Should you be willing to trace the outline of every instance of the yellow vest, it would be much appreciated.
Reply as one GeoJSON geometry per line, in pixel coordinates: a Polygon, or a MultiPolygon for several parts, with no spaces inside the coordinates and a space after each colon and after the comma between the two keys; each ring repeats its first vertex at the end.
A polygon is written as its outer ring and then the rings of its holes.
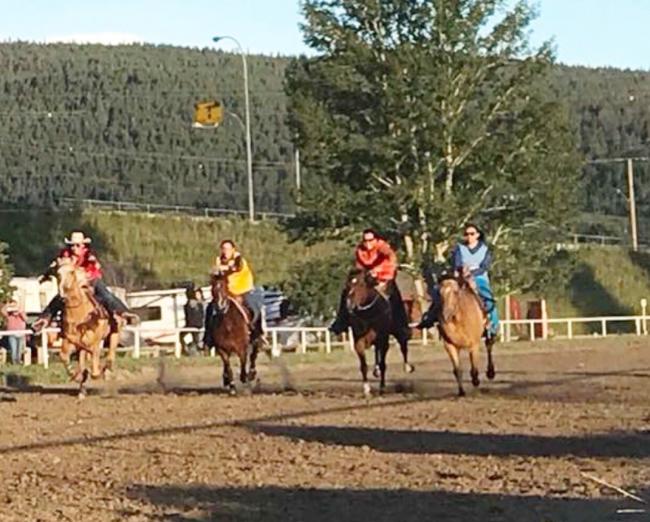
{"type": "Polygon", "coordinates": [[[234,296],[238,296],[254,290],[254,283],[253,274],[246,260],[237,251],[230,260],[225,261],[219,255],[215,261],[215,266],[225,268],[226,271],[234,270],[227,275],[227,282],[228,292],[234,296]],[[239,269],[236,268],[239,263],[239,269]]]}

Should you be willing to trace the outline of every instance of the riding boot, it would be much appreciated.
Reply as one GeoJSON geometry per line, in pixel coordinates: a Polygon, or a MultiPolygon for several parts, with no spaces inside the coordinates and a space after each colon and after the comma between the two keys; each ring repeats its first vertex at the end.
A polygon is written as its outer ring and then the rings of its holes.
{"type": "Polygon", "coordinates": [[[440,307],[441,301],[438,287],[436,285],[431,292],[431,303],[427,311],[423,314],[419,323],[414,327],[421,330],[431,328],[438,322],[441,310],[440,307]]]}
{"type": "Polygon", "coordinates": [[[339,305],[337,309],[337,314],[335,319],[333,323],[328,328],[332,333],[336,335],[340,335],[348,330],[349,322],[349,315],[347,305],[347,292],[344,290],[341,294],[339,305]]]}
{"type": "Polygon", "coordinates": [[[252,290],[244,295],[244,303],[251,313],[250,328],[251,337],[254,338],[262,333],[261,315],[263,304],[263,294],[261,294],[255,290],[252,290]]]}
{"type": "Polygon", "coordinates": [[[60,295],[57,294],[50,302],[43,311],[36,321],[32,324],[32,329],[36,332],[40,331],[44,327],[48,325],[54,316],[63,313],[65,305],[63,300],[60,295]]]}
{"type": "Polygon", "coordinates": [[[203,341],[203,345],[208,348],[212,348],[214,345],[212,334],[213,327],[214,323],[214,303],[210,301],[207,305],[205,313],[204,330],[203,341]]]}
{"type": "Polygon", "coordinates": [[[395,328],[398,330],[402,330],[408,334],[410,333],[409,324],[404,303],[398,288],[395,282],[391,281],[389,284],[388,291],[389,300],[395,328]]]}
{"type": "Polygon", "coordinates": [[[130,312],[127,306],[116,296],[110,291],[101,279],[96,279],[93,283],[94,292],[98,302],[103,305],[111,317],[112,317],[116,314],[126,319],[131,324],[137,324],[140,320],[139,316],[130,312]]]}

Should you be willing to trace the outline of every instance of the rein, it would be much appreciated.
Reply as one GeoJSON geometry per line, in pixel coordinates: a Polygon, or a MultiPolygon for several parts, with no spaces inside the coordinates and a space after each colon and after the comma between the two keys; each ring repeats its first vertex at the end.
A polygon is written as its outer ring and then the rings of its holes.
{"type": "Polygon", "coordinates": [[[224,315],[229,311],[231,302],[237,309],[241,314],[247,325],[250,321],[248,314],[242,305],[236,299],[231,296],[227,296],[226,303],[224,307],[219,309],[220,313],[224,315]]]}
{"type": "Polygon", "coordinates": [[[371,309],[376,303],[380,297],[380,296],[379,292],[376,292],[376,294],[374,298],[369,304],[365,305],[360,305],[356,307],[356,310],[365,311],[371,309]]]}
{"type": "Polygon", "coordinates": [[[250,321],[247,313],[243,307],[237,300],[232,297],[229,296],[228,299],[230,301],[234,304],[238,310],[242,315],[247,325],[251,322],[250,321]]]}

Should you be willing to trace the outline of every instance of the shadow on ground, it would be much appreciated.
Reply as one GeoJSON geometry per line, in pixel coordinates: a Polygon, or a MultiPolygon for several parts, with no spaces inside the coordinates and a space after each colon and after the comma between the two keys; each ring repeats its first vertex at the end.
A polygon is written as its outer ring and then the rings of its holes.
{"type": "Polygon", "coordinates": [[[401,489],[376,489],[366,490],[344,489],[307,489],[272,487],[250,488],[225,488],[170,486],[135,486],[129,487],[127,495],[132,499],[147,503],[155,507],[156,515],[137,512],[123,512],[124,516],[138,516],[144,519],[181,522],[218,520],[280,522],[358,522],[363,520],[396,522],[433,520],[461,522],[541,522],[545,521],[582,522],[596,522],[616,520],[623,516],[629,521],[643,520],[648,513],[617,515],[617,509],[643,507],[642,505],[616,499],[588,499],[445,492],[441,491],[417,491],[401,489]]]}
{"type": "Polygon", "coordinates": [[[350,446],[367,446],[377,451],[391,453],[420,454],[445,454],[493,456],[564,457],[564,456],[587,457],[650,458],[650,430],[634,432],[617,432],[584,436],[549,436],[514,434],[470,433],[451,431],[397,430],[346,426],[310,425],[284,425],[257,423],[252,423],[247,425],[252,431],[270,436],[286,437],[298,441],[317,442],[331,445],[350,446]]]}

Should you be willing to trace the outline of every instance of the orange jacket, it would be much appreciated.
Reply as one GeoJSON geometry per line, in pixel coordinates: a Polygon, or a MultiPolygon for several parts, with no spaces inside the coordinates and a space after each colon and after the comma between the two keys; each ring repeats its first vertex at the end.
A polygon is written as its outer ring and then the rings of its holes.
{"type": "Polygon", "coordinates": [[[355,254],[357,268],[369,270],[379,282],[386,282],[394,279],[396,275],[397,265],[397,257],[395,252],[387,242],[379,238],[373,249],[367,249],[362,243],[357,246],[355,254]]]}

